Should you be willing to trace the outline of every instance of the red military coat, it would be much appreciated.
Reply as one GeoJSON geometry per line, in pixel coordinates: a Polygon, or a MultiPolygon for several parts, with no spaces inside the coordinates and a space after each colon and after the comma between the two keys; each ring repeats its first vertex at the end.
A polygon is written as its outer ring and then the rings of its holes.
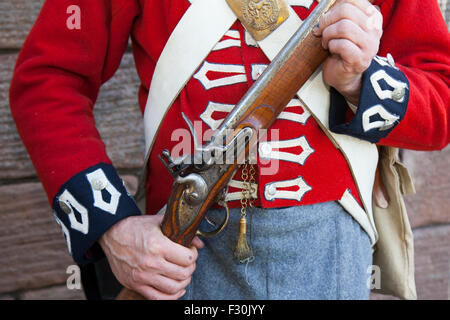
{"type": "MultiPolygon", "coordinates": [[[[11,87],[11,109],[19,132],[56,213],[57,220],[65,229],[66,238],[71,238],[71,247],[75,260],[82,261],[86,251],[112,224],[131,214],[135,207],[127,208],[119,203],[126,197],[126,190],[113,182],[114,169],[109,168],[102,171],[118,192],[118,207],[109,215],[91,217],[89,194],[80,191],[76,206],[68,199],[69,220],[61,213],[58,200],[65,190],[71,191],[74,196],[82,182],[76,177],[101,163],[111,165],[110,160],[95,125],[92,111],[101,85],[114,75],[131,35],[137,70],[142,83],[139,92],[139,103],[143,113],[146,103],[148,89],[157,60],[171,32],[190,4],[188,0],[114,0],[82,0],[77,2],[81,12],[80,29],[67,29],[67,8],[73,5],[71,1],[47,1],[20,54],[11,87]]],[[[379,56],[391,53],[400,71],[408,79],[409,99],[405,116],[398,126],[378,143],[404,148],[423,150],[441,149],[449,143],[449,129],[450,37],[436,2],[413,0],[379,0],[374,3],[379,5],[384,18],[383,35],[379,56]]],[[[182,111],[192,120],[202,121],[203,129],[213,128],[233,104],[237,102],[269,61],[237,21],[224,36],[183,90],[169,112],[154,147],[149,163],[149,173],[147,185],[147,213],[155,213],[166,201],[172,180],[156,156],[164,149],[170,149],[178,143],[170,138],[176,128],[187,128],[180,115],[182,111]]],[[[345,159],[296,100],[285,110],[291,114],[277,121],[272,128],[279,129],[279,140],[292,142],[281,156],[280,168],[275,174],[263,175],[260,171],[271,164],[260,161],[257,177],[258,189],[257,205],[265,207],[302,205],[339,199],[348,188],[357,199],[358,193],[345,159]],[[291,198],[269,198],[267,186],[275,182],[292,181],[301,176],[305,183],[301,193],[298,183],[284,189],[293,193],[291,198]]],[[[304,20],[316,4],[311,1],[293,1],[295,11],[304,20]]],[[[240,191],[235,184],[227,190],[231,193],[240,191]]]]}

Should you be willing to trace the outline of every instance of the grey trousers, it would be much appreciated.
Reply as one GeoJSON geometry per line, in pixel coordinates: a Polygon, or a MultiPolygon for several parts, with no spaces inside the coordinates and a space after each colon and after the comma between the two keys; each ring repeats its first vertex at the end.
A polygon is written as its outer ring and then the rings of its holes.
{"type": "MultiPolygon", "coordinates": [[[[231,210],[230,221],[225,230],[216,237],[204,240],[206,245],[199,253],[196,271],[183,299],[191,300],[203,299],[276,299],[280,300],[295,299],[368,299],[370,291],[367,283],[370,276],[368,269],[372,262],[372,251],[369,238],[356,221],[335,201],[313,205],[271,209],[252,208],[248,214],[248,236],[254,252],[254,260],[246,264],[238,264],[233,258],[233,251],[237,240],[240,211],[236,209],[231,210]]],[[[223,210],[213,209],[211,216],[223,214],[223,210]]]]}

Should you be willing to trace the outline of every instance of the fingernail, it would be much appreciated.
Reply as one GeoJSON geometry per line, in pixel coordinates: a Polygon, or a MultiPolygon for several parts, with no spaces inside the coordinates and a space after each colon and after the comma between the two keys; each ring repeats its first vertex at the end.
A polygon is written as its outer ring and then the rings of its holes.
{"type": "Polygon", "coordinates": [[[317,24],[313,29],[312,31],[314,35],[318,35],[319,31],[319,27],[317,24]]]}

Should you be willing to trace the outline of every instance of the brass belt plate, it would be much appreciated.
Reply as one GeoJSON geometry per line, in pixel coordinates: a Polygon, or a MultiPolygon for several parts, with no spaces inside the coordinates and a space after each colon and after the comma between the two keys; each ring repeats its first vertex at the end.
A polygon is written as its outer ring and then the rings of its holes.
{"type": "Polygon", "coordinates": [[[253,37],[257,41],[263,40],[266,37],[286,20],[289,16],[288,7],[284,0],[226,0],[228,4],[246,29],[253,37]]]}

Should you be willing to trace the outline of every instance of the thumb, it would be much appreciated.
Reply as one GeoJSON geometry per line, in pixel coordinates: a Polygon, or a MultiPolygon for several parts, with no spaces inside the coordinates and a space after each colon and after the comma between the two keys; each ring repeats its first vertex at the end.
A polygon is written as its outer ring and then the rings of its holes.
{"type": "Polygon", "coordinates": [[[164,218],[164,214],[161,214],[159,213],[155,215],[154,216],[155,221],[159,224],[161,224],[164,218]]]}
{"type": "Polygon", "coordinates": [[[161,225],[162,221],[164,218],[164,214],[145,214],[142,216],[144,220],[142,221],[147,222],[148,222],[154,225],[161,225]]]}

